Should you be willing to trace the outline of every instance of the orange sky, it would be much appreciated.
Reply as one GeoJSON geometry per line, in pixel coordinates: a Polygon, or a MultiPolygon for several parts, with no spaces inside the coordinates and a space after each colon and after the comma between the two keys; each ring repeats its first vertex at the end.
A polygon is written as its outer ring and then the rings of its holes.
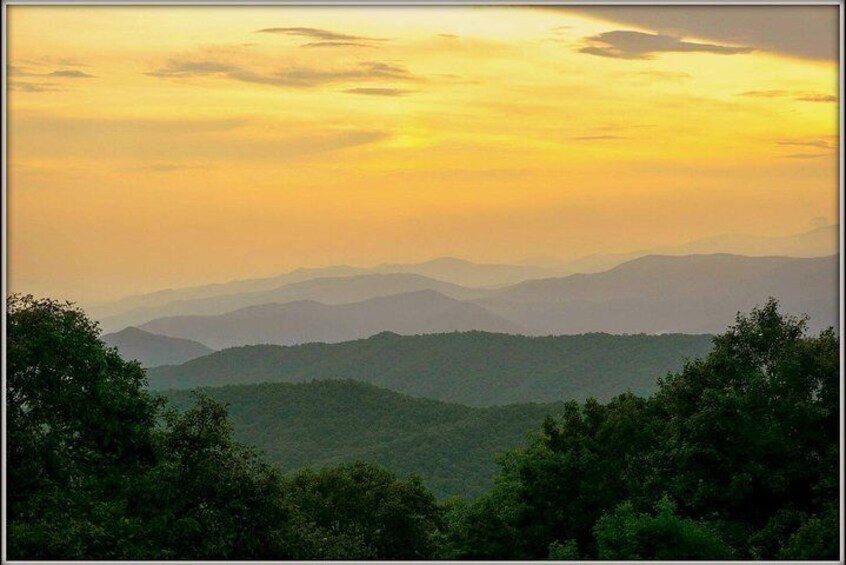
{"type": "MultiPolygon", "coordinates": [[[[837,63],[823,56],[806,56],[800,39],[793,45],[731,43],[702,30],[665,30],[603,14],[518,7],[59,7],[11,6],[8,11],[9,280],[11,289],[91,303],[141,291],[272,274],[301,266],[416,261],[447,255],[482,261],[509,261],[538,256],[573,258],[590,253],[624,252],[724,233],[783,235],[811,228],[813,220],[837,221],[837,63]]],[[[829,18],[836,23],[836,7],[808,7],[829,18]]]]}

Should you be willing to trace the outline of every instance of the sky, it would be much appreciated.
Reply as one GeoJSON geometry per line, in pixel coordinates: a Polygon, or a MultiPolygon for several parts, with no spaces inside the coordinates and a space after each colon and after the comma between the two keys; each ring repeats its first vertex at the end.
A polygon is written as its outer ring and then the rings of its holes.
{"type": "Polygon", "coordinates": [[[511,262],[537,256],[565,260],[595,253],[621,253],[732,232],[776,236],[801,232],[838,219],[838,121],[837,6],[577,7],[149,7],[9,6],[8,11],[8,269],[10,290],[92,303],[146,291],[275,274],[303,266],[422,261],[445,255],[486,262],[511,262]]]}

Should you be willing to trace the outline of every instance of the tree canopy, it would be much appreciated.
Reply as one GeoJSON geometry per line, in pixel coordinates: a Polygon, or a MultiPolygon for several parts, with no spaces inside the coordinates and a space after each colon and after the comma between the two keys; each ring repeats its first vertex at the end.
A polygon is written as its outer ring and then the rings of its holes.
{"type": "Polygon", "coordinates": [[[504,454],[494,486],[474,500],[453,497],[439,503],[417,476],[403,479],[372,463],[356,462],[287,474],[235,439],[226,406],[199,392],[178,410],[145,393],[145,373],[137,363],[127,362],[100,341],[98,327],[73,305],[14,295],[7,300],[8,550],[12,559],[468,559],[836,559],[839,554],[839,341],[833,329],[809,336],[805,319],[782,315],[775,300],[738,317],[736,324],[714,340],[713,352],[662,378],[653,397],[622,394],[605,403],[568,401],[542,424],[525,447],[504,454]]]}
{"type": "Polygon", "coordinates": [[[688,362],[683,369],[660,380],[658,392],[647,400],[624,394],[604,405],[591,401],[569,404],[562,418],[548,419],[540,435],[525,449],[507,456],[496,487],[475,503],[451,514],[454,533],[447,541],[447,553],[451,556],[532,559],[578,551],[580,557],[618,559],[677,559],[734,557],[752,559],[794,558],[837,559],[838,454],[839,342],[831,328],[814,337],[807,335],[806,319],[782,315],[774,299],[737,319],[737,323],[715,339],[713,351],[705,358],[688,362]]]}

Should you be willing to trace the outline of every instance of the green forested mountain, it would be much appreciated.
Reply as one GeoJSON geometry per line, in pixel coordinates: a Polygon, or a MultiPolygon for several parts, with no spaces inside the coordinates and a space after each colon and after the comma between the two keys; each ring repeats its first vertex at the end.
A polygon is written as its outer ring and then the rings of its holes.
{"type": "Polygon", "coordinates": [[[655,390],[657,378],[682,366],[684,359],[705,355],[711,349],[711,337],[707,335],[628,335],[589,334],[576,336],[534,337],[478,332],[402,336],[386,332],[367,339],[334,344],[308,344],[290,347],[262,345],[227,349],[177,366],[156,368],[147,372],[152,389],[185,388],[266,382],[298,382],[316,379],[354,379],[414,396],[477,406],[499,405],[520,402],[552,402],[566,399],[607,398],[626,391],[645,395],[655,390]]]}
{"type": "MultiPolygon", "coordinates": [[[[307,467],[316,468],[358,460],[381,465],[403,477],[418,474],[437,497],[457,495],[475,497],[491,487],[498,469],[496,455],[524,445],[527,433],[537,430],[547,415],[557,415],[563,404],[525,404],[486,408],[476,408],[407,396],[359,382],[330,380],[296,384],[270,383],[201,389],[210,398],[227,406],[236,439],[259,450],[265,459],[289,472],[307,467]]],[[[192,392],[183,390],[162,393],[174,407],[185,410],[195,404],[192,392]]]]}

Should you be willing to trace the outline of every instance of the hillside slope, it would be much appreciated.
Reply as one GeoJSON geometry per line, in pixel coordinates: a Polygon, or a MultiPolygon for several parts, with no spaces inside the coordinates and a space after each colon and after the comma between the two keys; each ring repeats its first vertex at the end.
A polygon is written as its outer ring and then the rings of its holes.
{"type": "Polygon", "coordinates": [[[281,304],[300,301],[313,301],[328,305],[336,305],[360,302],[374,298],[427,290],[433,290],[451,298],[460,299],[480,298],[488,293],[483,290],[468,288],[412,273],[394,273],[331,277],[322,277],[293,283],[266,290],[233,293],[194,299],[179,300],[156,306],[133,309],[123,313],[100,319],[103,328],[113,328],[144,324],[156,318],[189,315],[215,315],[227,313],[246,307],[274,303],[281,304]]]}
{"type": "Polygon", "coordinates": [[[479,406],[496,405],[518,402],[542,402],[592,397],[606,399],[628,390],[642,395],[655,390],[656,379],[668,371],[680,368],[685,358],[704,356],[711,349],[711,337],[706,335],[618,336],[603,334],[550,337],[531,337],[480,332],[466,332],[413,336],[382,333],[367,339],[334,344],[310,344],[292,347],[254,346],[227,349],[174,367],[159,367],[148,372],[150,388],[186,388],[262,382],[299,382],[314,379],[355,379],[414,396],[479,406]]]}
{"type": "Polygon", "coordinates": [[[119,332],[102,335],[101,340],[108,345],[117,348],[124,359],[137,360],[146,367],[152,367],[179,364],[214,352],[214,350],[196,341],[159,335],[145,331],[135,327],[129,327],[119,332]]]}
{"type": "Polygon", "coordinates": [[[534,334],[576,334],[590,332],[629,333],[639,332],[656,333],[718,333],[732,323],[737,311],[747,311],[773,297],[779,300],[784,311],[793,314],[808,313],[812,332],[838,323],[838,256],[804,259],[781,257],[748,257],[722,254],[718,255],[664,256],[648,256],[628,262],[606,272],[530,281],[501,290],[474,302],[495,313],[528,328],[534,334]]]}
{"type": "MultiPolygon", "coordinates": [[[[496,455],[524,445],[527,434],[538,430],[546,415],[560,413],[561,404],[528,404],[482,409],[410,397],[354,381],[320,381],[300,384],[272,383],[202,389],[212,398],[227,405],[237,439],[259,449],[266,460],[278,464],[286,471],[309,467],[316,468],[341,462],[360,460],[380,464],[402,476],[418,474],[437,496],[460,495],[470,497],[479,495],[490,487],[497,472],[496,455]]],[[[186,391],[168,391],[162,394],[179,410],[191,405],[192,396],[186,391]]]]}
{"type": "MultiPolygon", "coordinates": [[[[561,272],[537,266],[477,263],[452,257],[442,257],[418,263],[386,263],[370,267],[356,267],[345,265],[317,268],[301,268],[280,275],[174,289],[167,289],[150,293],[129,296],[100,306],[91,312],[101,321],[110,317],[127,314],[131,311],[142,312],[147,309],[155,310],[159,307],[226,295],[247,294],[270,291],[289,285],[316,279],[352,277],[365,275],[414,274],[459,286],[476,287],[502,286],[545,276],[552,276],[561,272]]],[[[201,312],[170,312],[196,314],[201,312]]],[[[136,321],[128,323],[140,323],[147,320],[136,321]]],[[[147,319],[163,315],[159,313],[147,319]]]]}
{"type": "Polygon", "coordinates": [[[255,344],[280,344],[287,345],[317,342],[332,343],[367,337],[383,331],[391,331],[406,335],[454,331],[479,330],[516,333],[522,330],[518,325],[500,318],[477,305],[452,299],[434,291],[425,291],[382,297],[352,304],[327,305],[311,301],[303,301],[284,304],[267,304],[249,307],[218,316],[192,316],[160,318],[144,324],[143,329],[164,335],[194,339],[218,348],[255,344]]]}

